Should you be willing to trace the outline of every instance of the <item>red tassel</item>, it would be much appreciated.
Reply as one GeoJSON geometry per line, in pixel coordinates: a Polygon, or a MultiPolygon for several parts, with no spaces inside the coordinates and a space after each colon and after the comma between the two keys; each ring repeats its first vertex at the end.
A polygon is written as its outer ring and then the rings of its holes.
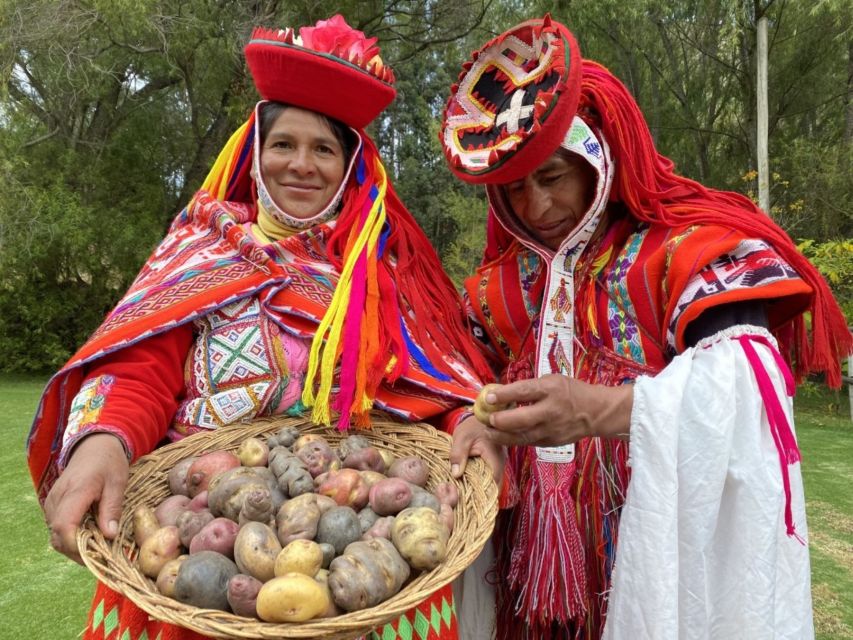
{"type": "MultiPolygon", "coordinates": [[[[509,577],[510,588],[517,594],[516,613],[530,626],[544,622],[565,625],[571,621],[581,624],[587,613],[587,581],[583,544],[577,522],[571,489],[576,473],[576,461],[566,464],[547,463],[536,460],[531,463],[531,473],[518,508],[522,510],[518,543],[513,552],[509,577]]],[[[532,449],[528,455],[536,455],[532,449]]]]}

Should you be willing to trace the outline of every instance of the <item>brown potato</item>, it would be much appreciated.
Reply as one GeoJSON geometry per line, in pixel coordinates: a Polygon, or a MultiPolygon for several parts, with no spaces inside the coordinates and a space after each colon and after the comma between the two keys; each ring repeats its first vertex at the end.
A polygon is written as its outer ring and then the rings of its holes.
{"type": "Polygon", "coordinates": [[[341,468],[341,462],[337,455],[326,440],[316,440],[304,444],[298,451],[297,456],[305,463],[306,467],[313,478],[332,470],[336,470],[341,468]]]}
{"type": "Polygon", "coordinates": [[[385,474],[370,470],[362,470],[359,472],[366,484],[368,489],[377,483],[382,480],[387,479],[387,477],[385,474]]]}
{"type": "Polygon", "coordinates": [[[165,526],[155,531],[144,541],[140,548],[138,560],[141,571],[150,578],[156,579],[162,568],[168,561],[178,558],[181,554],[181,546],[177,526],[165,526]]]}
{"type": "Polygon", "coordinates": [[[139,546],[157,530],[161,527],[153,509],[146,505],[140,505],[134,510],[132,518],[133,520],[133,533],[135,542],[139,546]]]}
{"type": "Polygon", "coordinates": [[[395,546],[413,568],[426,570],[432,569],[445,559],[450,532],[440,519],[438,513],[426,507],[408,508],[397,515],[391,530],[391,538],[395,546]]]}
{"type": "Polygon", "coordinates": [[[168,473],[168,481],[171,493],[174,495],[189,495],[186,482],[188,470],[197,457],[191,456],[177,462],[168,473]]]}
{"type": "Polygon", "coordinates": [[[326,590],[326,594],[329,601],[329,605],[325,611],[315,616],[318,618],[324,618],[335,617],[344,613],[334,602],[330,588],[328,584],[328,579],[329,571],[324,568],[318,571],[314,578],[326,590]]]}
{"type": "Polygon", "coordinates": [[[181,544],[185,547],[189,548],[192,540],[204,527],[214,519],[213,514],[208,510],[196,512],[188,511],[183,512],[178,518],[176,525],[178,527],[181,544]]]}
{"type": "Polygon", "coordinates": [[[301,622],[309,620],[326,611],[329,605],[327,598],[327,592],[322,585],[311,577],[298,573],[289,573],[282,576],[274,578],[263,585],[258,594],[256,607],[258,615],[261,619],[270,622],[301,622]]]}
{"type": "Polygon", "coordinates": [[[159,573],[156,580],[156,587],[160,593],[168,597],[174,597],[174,590],[178,572],[181,564],[188,556],[186,555],[181,555],[177,558],[169,561],[164,564],[159,573]]]}
{"type": "Polygon", "coordinates": [[[410,574],[410,568],[390,541],[382,538],[375,538],[368,541],[358,541],[348,545],[343,555],[334,559],[331,564],[328,581],[335,603],[345,611],[354,611],[377,605],[398,592],[410,574]]]}
{"type": "Polygon", "coordinates": [[[238,531],[234,544],[234,559],[241,573],[247,574],[264,582],[274,577],[276,559],[282,548],[274,531],[268,525],[258,522],[248,522],[238,531]]]}
{"type": "Polygon", "coordinates": [[[342,467],[360,470],[372,470],[380,473],[384,473],[386,469],[384,460],[377,449],[371,446],[350,453],[343,461],[342,467]]]}
{"type": "Polygon", "coordinates": [[[314,499],[314,494],[303,494],[284,503],[276,515],[276,532],[280,543],[284,546],[296,539],[312,539],[316,536],[318,524],[321,516],[320,508],[314,499]]]}
{"type": "Polygon", "coordinates": [[[291,542],[282,549],[275,558],[274,571],[275,576],[282,576],[288,573],[301,573],[313,577],[322,566],[323,558],[323,551],[319,544],[311,540],[298,539],[291,542]]]}
{"type": "Polygon", "coordinates": [[[298,454],[303,447],[313,442],[325,442],[328,446],[328,441],[322,436],[318,434],[303,434],[294,442],[291,448],[294,454],[298,454]]]}
{"type": "Polygon", "coordinates": [[[387,472],[388,477],[398,477],[421,487],[425,486],[427,482],[429,474],[429,470],[426,464],[422,459],[411,456],[396,459],[387,472]]]}
{"type": "Polygon", "coordinates": [[[244,467],[265,467],[268,461],[269,447],[265,442],[257,438],[249,437],[240,444],[237,451],[237,456],[244,467]]]}

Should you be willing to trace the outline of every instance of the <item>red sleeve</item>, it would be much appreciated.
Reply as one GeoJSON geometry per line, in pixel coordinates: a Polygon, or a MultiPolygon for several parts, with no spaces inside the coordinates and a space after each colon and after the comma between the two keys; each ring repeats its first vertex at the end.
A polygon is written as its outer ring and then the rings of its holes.
{"type": "Polygon", "coordinates": [[[94,432],[112,432],[123,440],[131,461],[152,451],[165,436],[184,391],[184,366],[193,338],[192,324],[185,324],[100,358],[87,369],[86,380],[73,403],[69,419],[69,431],[63,444],[62,463],[73,446],[82,437],[94,432]]]}

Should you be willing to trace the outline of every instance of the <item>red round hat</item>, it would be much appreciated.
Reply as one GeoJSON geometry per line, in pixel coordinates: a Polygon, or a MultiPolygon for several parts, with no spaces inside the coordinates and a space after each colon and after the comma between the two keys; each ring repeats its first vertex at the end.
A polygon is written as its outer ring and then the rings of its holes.
{"type": "Polygon", "coordinates": [[[458,83],[452,86],[439,135],[450,168],[461,180],[476,184],[503,184],[523,178],[536,168],[558,148],[570,126],[578,107],[581,75],[581,55],[576,40],[567,28],[548,16],[523,22],[485,44],[463,66],[458,83]]]}
{"type": "Polygon", "coordinates": [[[301,27],[298,36],[292,28],[278,29],[256,28],[244,51],[256,88],[263,99],[286,103],[321,113],[357,129],[367,126],[395,98],[394,73],[381,60],[375,38],[368,39],[363,33],[350,27],[340,14],[326,20],[318,21],[314,27],[301,27]]]}

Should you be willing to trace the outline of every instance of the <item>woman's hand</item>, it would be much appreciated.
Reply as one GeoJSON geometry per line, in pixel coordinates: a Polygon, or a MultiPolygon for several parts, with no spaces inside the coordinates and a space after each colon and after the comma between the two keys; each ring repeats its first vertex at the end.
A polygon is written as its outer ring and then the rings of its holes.
{"type": "Polygon", "coordinates": [[[51,545],[58,551],[78,563],[82,564],[76,540],[76,532],[85,515],[93,505],[97,504],[97,523],[106,538],[113,539],[118,531],[118,521],[121,514],[123,495],[129,477],[129,465],[123,445],[117,437],[107,433],[95,433],[84,438],[76,445],[67,466],[48,494],[44,506],[46,522],[51,532],[51,545]]]}
{"type": "Polygon", "coordinates": [[[505,461],[505,451],[503,447],[490,439],[486,433],[487,427],[477,420],[474,416],[470,416],[461,422],[454,431],[450,453],[451,473],[454,478],[460,478],[464,472],[468,459],[477,456],[482,457],[491,469],[496,483],[501,485],[505,461]]]}
{"type": "Polygon", "coordinates": [[[625,385],[614,387],[590,384],[558,374],[549,374],[536,379],[524,380],[497,387],[486,396],[486,401],[493,405],[509,405],[520,402],[525,405],[494,412],[489,417],[489,427],[485,433],[493,443],[508,446],[556,446],[573,443],[585,437],[614,437],[627,439],[633,402],[633,385],[625,385]]]}

